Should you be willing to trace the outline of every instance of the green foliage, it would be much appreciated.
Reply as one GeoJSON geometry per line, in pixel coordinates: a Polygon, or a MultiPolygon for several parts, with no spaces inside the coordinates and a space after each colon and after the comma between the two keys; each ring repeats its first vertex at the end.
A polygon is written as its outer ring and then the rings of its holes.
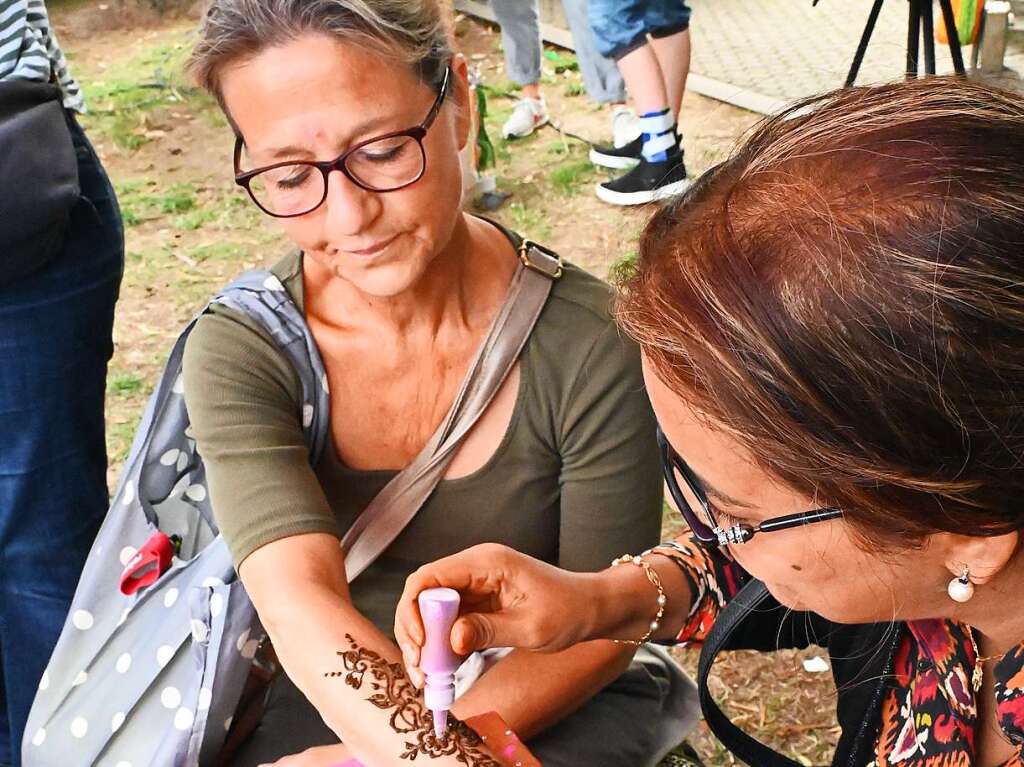
{"type": "Polygon", "coordinates": [[[109,138],[117,147],[133,153],[164,131],[155,122],[166,110],[187,106],[198,112],[218,112],[212,98],[192,85],[185,77],[184,65],[190,46],[186,40],[175,44],[159,45],[146,49],[137,57],[120,62],[106,70],[102,79],[86,78],[82,85],[90,112],[82,118],[89,130],[109,138]]]}
{"type": "Polygon", "coordinates": [[[573,53],[565,51],[557,51],[547,48],[544,52],[545,59],[554,64],[556,73],[561,73],[567,71],[578,71],[579,67],[576,57],[573,53]]]}
{"type": "Polygon", "coordinates": [[[194,188],[191,184],[175,184],[156,199],[156,203],[161,213],[167,214],[180,213],[191,210],[196,204],[194,188]]]}
{"type": "Polygon", "coordinates": [[[609,269],[609,282],[614,285],[619,285],[634,276],[638,265],[638,252],[634,250],[621,257],[613,263],[609,269]]]}
{"type": "Polygon", "coordinates": [[[220,214],[217,208],[211,204],[191,211],[186,214],[177,216],[174,221],[175,228],[184,231],[194,231],[201,228],[206,224],[218,219],[220,214]]]}
{"type": "Polygon", "coordinates": [[[520,200],[515,200],[508,205],[508,210],[513,222],[513,228],[523,236],[535,240],[544,240],[551,236],[551,228],[544,211],[532,208],[520,200]]]}
{"type": "Polygon", "coordinates": [[[248,249],[239,244],[231,242],[216,242],[195,247],[189,253],[189,257],[195,261],[200,263],[211,260],[219,260],[231,262],[237,262],[243,259],[248,249]]]}
{"type": "MultiPolygon", "coordinates": [[[[119,201],[124,222],[127,227],[134,227],[146,221],[170,214],[181,213],[192,210],[196,205],[196,193],[193,185],[185,183],[174,184],[165,189],[152,179],[115,182],[115,188],[119,201]]],[[[215,216],[216,212],[210,211],[202,216],[215,216]]]]}
{"type": "Polygon", "coordinates": [[[130,373],[116,374],[108,381],[108,391],[113,394],[119,396],[124,396],[138,393],[142,391],[144,383],[140,377],[130,373]]]}
{"type": "Polygon", "coordinates": [[[481,83],[478,87],[486,92],[488,96],[498,98],[508,98],[512,99],[517,98],[517,94],[521,89],[520,85],[510,80],[504,80],[493,84],[485,83],[481,83]]]}
{"type": "Polygon", "coordinates": [[[585,182],[592,179],[595,174],[595,168],[589,160],[574,160],[574,161],[562,164],[550,172],[549,179],[554,188],[563,194],[575,194],[585,182]]]}

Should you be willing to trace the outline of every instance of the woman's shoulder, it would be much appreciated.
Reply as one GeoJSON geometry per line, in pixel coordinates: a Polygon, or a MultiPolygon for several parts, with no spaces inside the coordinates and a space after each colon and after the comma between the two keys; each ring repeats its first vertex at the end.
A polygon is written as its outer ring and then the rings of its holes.
{"type": "MultiPolygon", "coordinates": [[[[267,330],[258,321],[241,311],[214,302],[196,321],[185,342],[183,364],[186,389],[199,396],[213,386],[230,388],[271,389],[290,398],[300,397],[301,386],[297,374],[285,353],[267,330]]],[[[301,287],[301,261],[290,255],[271,268],[271,272],[281,280],[290,294],[295,277],[291,266],[297,263],[298,282],[301,287]]]]}
{"type": "Polygon", "coordinates": [[[539,319],[530,343],[533,359],[545,369],[537,372],[545,379],[562,379],[568,384],[575,380],[582,370],[603,370],[606,376],[632,378],[639,376],[639,349],[618,327],[613,316],[614,291],[608,283],[570,263],[565,263],[562,277],[554,283],[548,302],[539,319]]]}
{"type": "Polygon", "coordinates": [[[563,274],[553,285],[548,308],[562,319],[572,319],[575,324],[600,332],[614,323],[612,312],[614,300],[614,291],[610,285],[591,273],[569,262],[563,262],[563,274]]]}

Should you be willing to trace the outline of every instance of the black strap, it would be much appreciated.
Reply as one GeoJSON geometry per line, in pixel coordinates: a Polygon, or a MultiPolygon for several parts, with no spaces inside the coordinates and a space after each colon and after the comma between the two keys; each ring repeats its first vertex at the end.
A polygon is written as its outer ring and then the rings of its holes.
{"type": "Polygon", "coordinates": [[[727,749],[738,758],[753,767],[802,767],[799,763],[784,756],[766,746],[734,725],[713,700],[708,685],[708,678],[714,661],[741,622],[770,595],[762,581],[752,579],[734,596],[718,616],[702,647],[699,660],[697,685],[702,713],[709,728],[727,749]]]}

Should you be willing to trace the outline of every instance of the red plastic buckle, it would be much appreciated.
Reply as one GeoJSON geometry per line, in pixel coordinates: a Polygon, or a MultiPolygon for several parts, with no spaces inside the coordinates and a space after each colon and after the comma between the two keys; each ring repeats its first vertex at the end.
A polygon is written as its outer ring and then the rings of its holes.
{"type": "Polygon", "coordinates": [[[180,548],[180,538],[173,536],[169,537],[162,532],[156,531],[136,553],[127,564],[120,577],[120,591],[126,595],[131,595],[139,589],[153,584],[169,568],[173,558],[180,548]]]}

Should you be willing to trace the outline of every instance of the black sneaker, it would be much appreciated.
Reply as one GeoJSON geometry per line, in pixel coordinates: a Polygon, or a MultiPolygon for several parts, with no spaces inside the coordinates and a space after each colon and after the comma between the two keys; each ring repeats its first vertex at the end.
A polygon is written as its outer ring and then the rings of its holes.
{"type": "Polygon", "coordinates": [[[596,188],[596,194],[601,200],[614,205],[627,206],[647,203],[680,194],[690,186],[681,152],[662,162],[650,162],[642,158],[637,166],[619,178],[598,184],[596,188]]]}
{"type": "Polygon", "coordinates": [[[642,156],[642,150],[643,140],[642,136],[637,136],[637,138],[625,145],[617,148],[609,146],[593,146],[590,151],[589,158],[592,163],[599,166],[615,169],[629,169],[638,165],[642,156]]]}

